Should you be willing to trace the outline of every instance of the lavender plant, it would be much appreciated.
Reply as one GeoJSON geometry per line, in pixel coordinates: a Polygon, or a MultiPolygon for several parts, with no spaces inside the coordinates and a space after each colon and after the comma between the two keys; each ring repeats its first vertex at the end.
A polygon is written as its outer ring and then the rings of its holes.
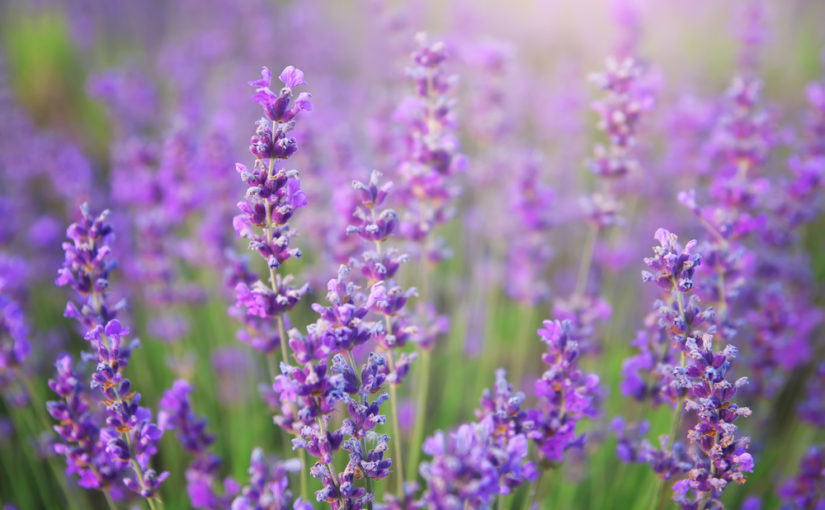
{"type": "MultiPolygon", "coordinates": [[[[252,170],[239,163],[235,166],[241,178],[249,187],[244,201],[237,204],[242,213],[234,218],[233,225],[238,236],[248,240],[250,250],[255,251],[265,260],[268,268],[268,285],[259,279],[250,285],[239,281],[235,287],[236,307],[246,311],[245,321],[248,329],[254,332],[256,317],[276,322],[282,362],[288,361],[285,313],[292,309],[308,290],[306,285],[296,288],[292,283],[293,277],[275,274],[281,264],[291,258],[302,256],[299,249],[290,247],[290,240],[295,234],[288,222],[296,210],[306,205],[305,195],[301,188],[297,172],[283,167],[283,162],[298,150],[297,141],[287,135],[294,128],[295,120],[301,111],[311,110],[310,93],[302,92],[292,101],[293,89],[305,83],[303,72],[289,65],[278,77],[285,85],[277,94],[270,89],[272,74],[265,66],[262,71],[262,78],[249,84],[257,89],[252,99],[261,106],[265,115],[256,124],[256,133],[251,137],[249,149],[256,158],[252,170]]],[[[263,344],[265,354],[270,355],[275,345],[263,344]]]]}
{"type": "Polygon", "coordinates": [[[57,379],[50,381],[50,387],[63,401],[48,402],[49,413],[61,423],[55,429],[64,441],[55,445],[55,451],[65,456],[71,473],[78,473],[80,485],[87,488],[99,488],[105,492],[111,482],[122,477],[123,485],[146,500],[151,508],[155,508],[159,488],[169,476],[169,472],[158,473],[149,466],[163,432],[153,421],[151,409],[139,406],[141,395],[132,390],[130,381],[123,372],[128,365],[131,353],[140,343],[136,340],[126,343],[129,332],[116,318],[122,303],[113,306],[108,303],[109,277],[116,264],[111,258],[112,227],[107,223],[109,211],[94,216],[85,203],[81,208],[82,218],[67,229],[68,242],[63,243],[65,261],[55,282],[58,286],[72,286],[79,298],[78,302],[68,301],[64,315],[77,321],[82,327],[96,366],[90,385],[105,405],[105,422],[88,411],[77,376],[72,372],[71,357],[61,357],[57,366],[57,379]]]}
{"type": "Polygon", "coordinates": [[[821,75],[823,5],[811,2],[656,3],[634,0],[466,4],[463,0],[401,4],[379,0],[359,3],[186,0],[97,6],[11,0],[0,5],[0,315],[0,506],[4,508],[149,508],[267,509],[657,508],[766,510],[821,507],[823,399],[823,184],[825,180],[825,98],[821,75]],[[253,102],[238,90],[244,76],[274,54],[312,75],[312,97],[304,91],[304,72],[291,66],[252,82],[253,102]],[[94,215],[85,205],[60,251],[61,228],[84,201],[111,203],[112,214],[94,215]],[[57,284],[74,288],[69,305],[47,277],[63,256],[57,284]],[[72,317],[86,341],[80,343],[60,315],[72,317]],[[607,56],[605,70],[587,77],[583,70],[607,56]],[[588,78],[598,91],[588,113],[588,78]],[[418,30],[439,31],[439,40],[413,35],[418,30]],[[652,255],[641,242],[656,230],[652,255]],[[253,134],[243,126],[260,107],[253,134]],[[146,332],[141,350],[129,329],[146,332]],[[247,147],[254,160],[233,166],[247,147]],[[641,282],[632,268],[645,257],[641,282]]]}

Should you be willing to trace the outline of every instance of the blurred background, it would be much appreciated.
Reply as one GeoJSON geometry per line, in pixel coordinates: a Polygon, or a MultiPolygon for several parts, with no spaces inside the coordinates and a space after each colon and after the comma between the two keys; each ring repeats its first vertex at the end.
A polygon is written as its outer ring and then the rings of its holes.
{"type": "MultiPolygon", "coordinates": [[[[140,2],[4,0],[0,5],[0,265],[4,291],[20,303],[32,349],[18,372],[3,366],[0,419],[0,501],[12,508],[104,508],[102,496],[79,488],[63,474],[65,461],[50,451],[54,439],[44,402],[53,398],[46,384],[58,352],[81,352],[82,335],[63,314],[67,291],[52,285],[63,256],[60,244],[81,203],[112,210],[119,270],[113,277],[112,294],[128,301],[127,321],[142,341],[129,366],[129,377],[151,407],[178,376],[191,380],[193,407],[217,437],[213,450],[223,458],[222,474],[244,481],[253,447],[284,456],[284,439],[258,389],[269,380],[265,360],[236,338],[237,322],[226,313],[234,298],[224,281],[227,247],[245,251],[231,225],[244,189],[233,163],[252,163],[247,143],[260,114],[248,84],[265,64],[275,71],[291,64],[303,69],[313,104],[294,132],[301,149],[290,163],[299,170],[309,203],[294,220],[303,257],[287,270],[314,290],[289,316],[299,330],[315,319],[309,304],[323,301],[326,281],[335,276],[348,219],[339,197],[376,168],[393,180],[394,151],[402,124],[398,107],[411,90],[406,74],[418,31],[447,44],[449,72],[456,75],[455,123],[467,167],[456,179],[455,217],[439,229],[453,255],[437,265],[425,291],[438,313],[450,318],[434,349],[425,434],[473,419],[481,391],[493,384],[495,368],[506,368],[513,386],[528,389],[543,370],[536,330],[575,289],[587,238],[582,200],[599,182],[586,163],[604,137],[591,104],[601,93],[588,76],[605,68],[606,57],[633,55],[646,65],[646,85],[656,100],[639,125],[636,150],[640,166],[620,187],[624,221],[597,239],[586,284],[613,312],[599,327],[595,352],[582,358],[582,366],[600,376],[604,393],[598,418],[581,423],[589,438],[554,474],[543,507],[556,509],[649,508],[657,478],[647,466],[619,463],[607,424],[615,417],[651,420],[650,440],[668,432],[671,409],[652,409],[621,394],[622,362],[635,352],[631,343],[658,293],[638,277],[658,226],[677,232],[683,240],[705,235],[689,209],[676,202],[679,191],[702,186],[714,169],[705,149],[732,78],[746,69],[763,80],[762,104],[773,130],[764,175],[779,184],[806,135],[806,85],[824,79],[825,3],[813,0],[751,2],[622,0],[416,1],[145,0],[140,2]],[[543,220],[530,224],[517,206],[544,190],[552,197],[531,211],[543,220]]],[[[825,439],[821,428],[799,419],[796,409],[806,400],[823,342],[821,329],[810,328],[810,354],[777,378],[770,394],[750,397],[754,415],[743,428],[752,438],[757,467],[746,484],[729,488],[725,499],[730,508],[740,508],[750,494],[763,498],[763,508],[779,508],[776,487],[795,472],[807,447],[825,439]]],[[[794,234],[793,261],[804,273],[806,306],[821,308],[825,275],[824,221],[818,208],[794,234]]],[[[183,478],[188,457],[167,433],[155,463],[172,473],[162,493],[166,508],[189,508],[183,478]]],[[[402,434],[409,437],[416,397],[416,383],[401,389],[402,434]]],[[[401,271],[405,285],[423,287],[417,264],[401,271]]],[[[504,503],[515,509],[525,496],[518,491],[504,503]]]]}

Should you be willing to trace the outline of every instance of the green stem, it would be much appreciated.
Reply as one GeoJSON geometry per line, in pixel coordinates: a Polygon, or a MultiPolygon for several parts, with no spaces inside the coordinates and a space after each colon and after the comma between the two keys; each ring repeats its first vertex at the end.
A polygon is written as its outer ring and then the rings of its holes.
{"type": "Polygon", "coordinates": [[[533,343],[531,340],[535,339],[535,330],[532,338],[528,335],[533,321],[533,317],[534,307],[529,307],[526,312],[521,314],[522,320],[517,331],[517,335],[513,343],[513,348],[519,351],[520,354],[517,365],[513,369],[518,370],[517,374],[521,377],[525,376],[528,372],[527,368],[530,360],[533,343]]]}
{"type": "Polygon", "coordinates": [[[282,354],[282,362],[288,362],[287,343],[287,338],[285,328],[285,322],[282,314],[277,314],[277,322],[280,339],[280,343],[282,354]]]}
{"type": "Polygon", "coordinates": [[[419,366],[421,386],[419,390],[416,404],[415,419],[409,450],[410,456],[408,460],[407,472],[412,478],[417,471],[417,466],[420,459],[420,454],[424,431],[424,426],[428,396],[430,379],[429,375],[431,358],[431,354],[430,350],[423,350],[420,368],[419,366]]]}
{"type": "Polygon", "coordinates": [[[310,501],[309,498],[309,494],[307,472],[308,472],[307,465],[306,452],[304,448],[299,450],[300,459],[302,464],[302,468],[300,474],[300,489],[302,498],[306,501],[310,501]]]}
{"type": "Polygon", "coordinates": [[[536,483],[536,493],[534,502],[538,504],[538,508],[541,509],[544,505],[545,500],[550,483],[546,480],[550,475],[545,473],[549,471],[549,469],[544,469],[541,473],[539,478],[536,483]]]}
{"type": "Polygon", "coordinates": [[[108,491],[108,490],[103,489],[105,490],[102,490],[104,497],[110,510],[117,510],[117,507],[114,501],[108,491]]]}
{"type": "MultiPolygon", "coordinates": [[[[40,468],[39,463],[26,439],[23,435],[25,429],[33,430],[28,413],[15,412],[4,397],[3,402],[5,407],[8,411],[14,427],[14,432],[20,442],[15,442],[14,446],[21,446],[22,454],[32,474],[38,473],[40,468]]],[[[48,502],[44,499],[52,493],[44,483],[44,478],[39,476],[33,476],[41,500],[44,504],[48,502]]],[[[19,463],[17,467],[22,467],[19,463]]]]}
{"type": "Polygon", "coordinates": [[[585,242],[582,256],[579,267],[577,281],[574,293],[576,300],[584,295],[594,253],[595,243],[598,236],[598,227],[595,225],[590,225],[585,242]]]}

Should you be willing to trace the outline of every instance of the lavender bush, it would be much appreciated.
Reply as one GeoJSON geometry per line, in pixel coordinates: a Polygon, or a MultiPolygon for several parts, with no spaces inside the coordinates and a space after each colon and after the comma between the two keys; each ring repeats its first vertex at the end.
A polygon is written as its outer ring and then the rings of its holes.
{"type": "Polygon", "coordinates": [[[825,40],[821,28],[825,6],[805,0],[670,3],[639,0],[564,2],[358,2],[221,0],[114,3],[10,0],[0,6],[0,498],[3,509],[190,508],[239,510],[378,509],[825,509],[825,308],[825,40]]]}

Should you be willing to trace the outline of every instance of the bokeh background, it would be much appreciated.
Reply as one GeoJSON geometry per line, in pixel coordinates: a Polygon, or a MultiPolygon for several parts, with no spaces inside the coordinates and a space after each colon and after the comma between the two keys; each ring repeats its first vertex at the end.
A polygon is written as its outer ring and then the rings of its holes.
{"type": "MultiPolygon", "coordinates": [[[[214,451],[224,459],[223,473],[244,481],[253,447],[284,455],[284,438],[257,389],[269,379],[265,360],[234,337],[239,324],[226,313],[233,298],[224,283],[225,247],[246,248],[234,238],[231,219],[245,189],[233,169],[236,161],[249,163],[248,140],[259,114],[246,81],[256,79],[262,64],[278,70],[291,63],[304,71],[314,102],[295,132],[301,148],[291,164],[299,169],[310,204],[295,217],[303,258],[288,269],[314,290],[289,316],[299,329],[314,320],[309,304],[323,300],[326,280],[336,275],[336,242],[348,222],[334,199],[376,168],[393,178],[393,140],[401,128],[394,111],[411,89],[405,74],[417,31],[448,44],[449,70],[457,76],[455,117],[467,170],[457,177],[456,215],[440,231],[452,252],[429,279],[428,297],[451,324],[435,346],[425,424],[426,434],[473,419],[481,391],[493,383],[495,368],[506,368],[515,387],[530,388],[543,369],[535,330],[552,314],[554,300],[572,293],[586,240],[581,200],[597,183],[585,163],[602,134],[591,102],[600,95],[587,76],[604,68],[606,58],[631,46],[646,65],[656,104],[640,123],[637,148],[640,166],[623,187],[625,221],[597,241],[590,281],[613,310],[598,332],[598,353],[582,358],[584,368],[601,376],[604,396],[598,418],[581,423],[589,438],[551,478],[544,509],[648,508],[658,482],[648,466],[621,464],[608,423],[616,416],[651,420],[650,441],[669,430],[671,410],[650,408],[620,394],[622,361],[634,352],[631,343],[657,293],[638,278],[658,227],[667,227],[686,240],[703,232],[688,209],[676,202],[677,192],[700,185],[711,172],[702,152],[730,81],[752,56],[773,130],[773,147],[764,172],[779,183],[806,127],[806,84],[825,78],[825,3],[813,0],[763,1],[760,19],[749,19],[751,2],[707,0],[679,1],[351,1],[210,0],[117,2],[4,0],[0,5],[0,260],[5,286],[22,303],[32,348],[20,374],[3,373],[5,398],[0,405],[0,502],[20,508],[104,508],[102,496],[78,488],[63,474],[64,460],[50,453],[49,378],[58,351],[77,353],[84,347],[81,335],[63,314],[67,291],[53,286],[65,230],[82,202],[113,211],[119,267],[112,293],[129,301],[128,320],[143,343],[129,365],[130,378],[151,407],[181,375],[193,382],[193,406],[217,437],[214,451]],[[535,232],[512,209],[519,194],[552,187],[555,197],[538,214],[550,226],[535,232]],[[511,253],[526,238],[534,239],[526,261],[511,253]],[[530,166],[536,173],[523,190],[518,186],[530,166]]],[[[755,414],[743,428],[752,437],[757,467],[745,485],[728,488],[725,502],[738,509],[749,495],[764,497],[763,508],[778,508],[777,486],[796,471],[803,453],[825,434],[797,416],[824,344],[821,328],[810,332],[811,354],[783,377],[774,394],[749,402],[755,414]]],[[[825,223],[819,211],[795,235],[793,251],[806,266],[810,307],[821,307],[825,277],[825,223]]],[[[172,473],[162,493],[166,508],[189,508],[182,477],[188,458],[167,433],[155,463],[172,473]]],[[[401,390],[402,433],[409,436],[417,382],[401,390]]],[[[422,287],[417,264],[402,271],[405,283],[422,287]]],[[[508,508],[521,504],[525,490],[504,499],[508,508]]]]}

